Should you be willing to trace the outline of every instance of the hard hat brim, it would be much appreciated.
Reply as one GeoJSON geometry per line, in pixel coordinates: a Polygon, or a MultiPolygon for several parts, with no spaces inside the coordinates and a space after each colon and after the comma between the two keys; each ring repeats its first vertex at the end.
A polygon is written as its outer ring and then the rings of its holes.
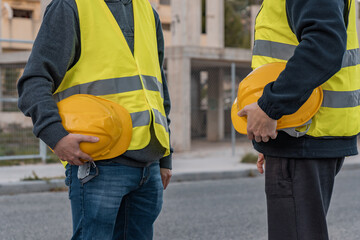
{"type": "Polygon", "coordinates": [[[238,116],[238,112],[242,109],[238,109],[237,99],[236,98],[232,106],[231,111],[231,118],[233,126],[237,132],[241,133],[242,134],[247,134],[247,129],[246,131],[247,125],[246,117],[242,117],[238,116]]]}

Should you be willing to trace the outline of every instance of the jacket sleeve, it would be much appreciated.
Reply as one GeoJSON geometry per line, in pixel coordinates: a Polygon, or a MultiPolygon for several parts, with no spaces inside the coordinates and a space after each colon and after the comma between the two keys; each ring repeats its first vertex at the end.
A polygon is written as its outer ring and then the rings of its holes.
{"type": "Polygon", "coordinates": [[[76,54],[75,50],[79,41],[75,28],[78,23],[77,12],[67,1],[54,0],[48,7],[45,12],[43,21],[33,46],[32,52],[25,68],[24,72],[17,85],[19,97],[18,106],[21,111],[27,116],[31,117],[34,125],[33,130],[34,134],[45,142],[49,147],[53,149],[59,140],[69,133],[63,128],[56,104],[52,97],[53,93],[60,84],[66,72],[72,66],[76,54]]]}
{"type": "MultiPolygon", "coordinates": [[[[168,125],[169,127],[171,121],[169,117],[169,115],[171,107],[171,103],[168,90],[166,77],[165,74],[163,67],[164,55],[164,39],[162,30],[161,23],[159,16],[155,10],[154,9],[154,14],[156,23],[157,39],[158,52],[160,68],[161,68],[161,72],[163,85],[164,101],[164,107],[168,125]]],[[[160,166],[161,168],[165,168],[172,169],[172,154],[173,150],[170,144],[170,155],[167,156],[161,159],[160,160],[160,166]]],[[[170,135],[170,127],[169,129],[169,137],[170,135]]]]}
{"type": "Polygon", "coordinates": [[[340,70],[344,53],[346,49],[346,41],[347,39],[346,26],[344,19],[345,0],[286,0],[286,8],[290,27],[297,37],[299,44],[296,48],[293,55],[289,60],[284,71],[280,75],[276,81],[267,85],[265,88],[262,96],[258,101],[260,108],[271,118],[276,120],[280,118],[284,115],[291,114],[297,111],[309,97],[314,89],[325,82],[340,70]]]}

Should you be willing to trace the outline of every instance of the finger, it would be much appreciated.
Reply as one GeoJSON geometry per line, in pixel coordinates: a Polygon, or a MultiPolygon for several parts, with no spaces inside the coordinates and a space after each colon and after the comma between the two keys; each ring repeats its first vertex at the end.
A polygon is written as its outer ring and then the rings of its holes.
{"type": "Polygon", "coordinates": [[[269,137],[267,136],[263,137],[262,138],[263,143],[264,142],[268,142],[269,141],[269,137]]]}
{"type": "Polygon", "coordinates": [[[238,112],[238,116],[242,117],[247,115],[247,111],[244,109],[243,109],[238,112]]]}
{"type": "Polygon", "coordinates": [[[249,140],[253,140],[254,139],[254,135],[251,131],[247,130],[247,135],[249,140]]]}
{"type": "Polygon", "coordinates": [[[163,189],[166,190],[168,183],[165,179],[163,182],[163,189]]]}
{"type": "Polygon", "coordinates": [[[71,165],[76,165],[72,162],[74,161],[69,161],[71,160],[67,161],[63,159],[60,160],[66,162],[71,165]]]}
{"type": "Polygon", "coordinates": [[[257,164],[257,168],[259,173],[263,174],[264,170],[263,171],[263,166],[264,160],[263,155],[260,155],[259,153],[257,164]]]}
{"type": "Polygon", "coordinates": [[[162,176],[162,181],[164,191],[165,190],[167,186],[167,178],[164,174],[164,176],[162,176]]]}
{"type": "Polygon", "coordinates": [[[270,135],[271,139],[276,139],[278,134],[278,133],[276,130],[274,133],[270,135]]]}
{"type": "Polygon", "coordinates": [[[264,161],[264,160],[265,159],[260,156],[258,156],[257,164],[263,165],[264,161]]]}
{"type": "Polygon", "coordinates": [[[79,159],[74,159],[72,160],[67,160],[67,161],[70,165],[74,165],[79,166],[84,164],[84,162],[79,159]]]}
{"type": "Polygon", "coordinates": [[[72,162],[74,162],[74,165],[80,166],[84,164],[84,162],[79,159],[76,160],[72,162]]]}
{"type": "Polygon", "coordinates": [[[264,172],[263,169],[263,168],[261,163],[257,163],[257,166],[258,172],[262,174],[264,172]]]}
{"type": "Polygon", "coordinates": [[[89,155],[81,151],[80,152],[78,156],[79,156],[79,159],[87,161],[93,161],[93,158],[89,155]]]}
{"type": "Polygon", "coordinates": [[[95,143],[99,141],[99,138],[97,137],[85,135],[77,134],[77,140],[80,142],[88,142],[95,143]]]}
{"type": "Polygon", "coordinates": [[[263,174],[264,171],[262,165],[257,164],[257,169],[260,174],[263,174]]]}
{"type": "Polygon", "coordinates": [[[261,142],[262,138],[259,136],[255,136],[255,141],[257,142],[261,142]]]}
{"type": "Polygon", "coordinates": [[[168,176],[167,176],[165,180],[164,189],[165,190],[170,182],[170,178],[172,177],[168,176]]]}

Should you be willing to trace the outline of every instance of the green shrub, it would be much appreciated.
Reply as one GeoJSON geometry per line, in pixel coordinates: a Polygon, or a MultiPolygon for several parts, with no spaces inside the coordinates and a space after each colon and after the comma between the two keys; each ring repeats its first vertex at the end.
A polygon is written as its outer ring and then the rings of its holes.
{"type": "Polygon", "coordinates": [[[256,164],[257,162],[258,156],[256,154],[252,153],[248,153],[246,154],[241,158],[240,162],[243,163],[249,163],[256,164]]]}

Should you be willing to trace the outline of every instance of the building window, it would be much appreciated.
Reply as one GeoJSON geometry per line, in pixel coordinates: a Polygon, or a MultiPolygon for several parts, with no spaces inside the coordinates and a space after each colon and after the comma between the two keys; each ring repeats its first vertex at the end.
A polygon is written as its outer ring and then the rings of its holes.
{"type": "Polygon", "coordinates": [[[171,29],[171,24],[165,23],[162,24],[162,29],[165,31],[170,31],[171,29]]]}
{"type": "Polygon", "coordinates": [[[163,5],[170,5],[170,0],[160,0],[160,4],[163,5]]]}
{"type": "Polygon", "coordinates": [[[33,12],[32,10],[15,9],[14,9],[13,10],[13,17],[16,18],[30,18],[28,19],[32,18],[33,12]]]}
{"type": "Polygon", "coordinates": [[[202,34],[206,34],[206,22],[207,24],[206,17],[206,0],[202,0],[202,28],[201,32],[202,34]]]}

